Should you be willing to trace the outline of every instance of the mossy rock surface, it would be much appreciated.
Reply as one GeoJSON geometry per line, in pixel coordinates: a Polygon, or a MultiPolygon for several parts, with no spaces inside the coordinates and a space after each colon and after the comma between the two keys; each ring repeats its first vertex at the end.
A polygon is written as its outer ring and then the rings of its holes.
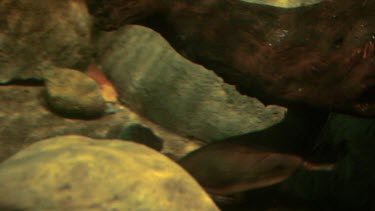
{"type": "Polygon", "coordinates": [[[91,18],[89,14],[84,0],[64,0],[60,1],[50,0],[24,0],[20,1],[8,0],[0,0],[0,83],[6,83],[12,80],[19,79],[41,79],[41,70],[56,67],[63,67],[83,69],[89,64],[92,53],[91,43],[91,18]]]}
{"type": "Polygon", "coordinates": [[[80,71],[66,68],[55,68],[42,71],[46,87],[47,103],[52,110],[57,113],[66,117],[75,118],[95,118],[104,114],[106,106],[105,101],[97,84],[94,80],[80,71]]]}
{"type": "Polygon", "coordinates": [[[266,106],[256,99],[242,95],[231,85],[224,83],[222,79],[213,72],[188,60],[175,51],[171,46],[160,34],[146,27],[135,25],[127,25],[116,31],[103,34],[98,42],[98,61],[104,72],[113,83],[119,94],[119,100],[125,105],[142,116],[169,130],[177,133],[186,137],[193,137],[204,141],[219,140],[253,131],[262,130],[279,122],[283,119],[286,109],[282,107],[271,105],[266,106]]]}
{"type": "Polygon", "coordinates": [[[85,137],[72,135],[52,138],[35,143],[15,155],[0,165],[0,207],[5,209],[22,210],[198,210],[218,210],[210,198],[202,189],[183,169],[163,155],[145,146],[131,142],[115,140],[95,140],[85,137]]]}

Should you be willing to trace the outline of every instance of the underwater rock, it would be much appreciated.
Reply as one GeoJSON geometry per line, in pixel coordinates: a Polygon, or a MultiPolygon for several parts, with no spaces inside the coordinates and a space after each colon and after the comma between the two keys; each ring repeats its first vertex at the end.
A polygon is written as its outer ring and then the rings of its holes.
{"type": "Polygon", "coordinates": [[[115,127],[110,131],[109,132],[107,136],[108,138],[112,138],[131,141],[143,144],[158,151],[161,151],[163,147],[163,143],[164,141],[159,137],[148,127],[138,122],[129,122],[131,123],[126,123],[126,124],[119,127],[115,127]]]}
{"type": "Polygon", "coordinates": [[[0,208],[12,210],[148,210],[219,210],[210,198],[190,175],[168,158],[142,145],[131,142],[115,140],[95,140],[81,136],[61,136],[40,141],[24,149],[0,165],[0,208]]]}
{"type": "MultiPolygon", "coordinates": [[[[41,84],[38,86],[6,85],[0,86],[0,102],[2,102],[0,108],[0,161],[4,160],[31,143],[50,137],[67,134],[83,135],[93,138],[107,138],[110,131],[114,128],[133,122],[138,122],[150,128],[164,140],[163,153],[168,153],[178,157],[184,156],[188,152],[202,145],[200,142],[180,136],[164,129],[144,119],[124,106],[115,113],[110,115],[105,115],[100,118],[89,120],[65,118],[52,112],[41,102],[45,100],[45,87],[41,84]]],[[[114,135],[109,138],[114,138],[118,136],[121,131],[114,135]]]]}
{"type": "Polygon", "coordinates": [[[40,0],[36,1],[32,0],[1,0],[0,6],[0,83],[5,83],[13,79],[41,79],[41,70],[56,67],[83,68],[88,65],[91,54],[90,38],[91,28],[91,19],[89,15],[84,1],[80,0],[66,0],[62,1],[48,0],[40,0]]]}
{"type": "Polygon", "coordinates": [[[98,42],[98,61],[102,67],[103,71],[113,83],[119,94],[120,101],[139,114],[163,127],[188,137],[195,137],[202,140],[216,140],[228,137],[266,128],[280,121],[283,117],[285,109],[277,106],[265,106],[256,99],[241,95],[236,91],[234,87],[224,83],[220,77],[199,65],[192,63],[181,56],[157,33],[147,28],[140,26],[126,26],[116,32],[104,34],[98,42]]]}
{"type": "Polygon", "coordinates": [[[286,106],[306,104],[336,112],[341,112],[370,117],[375,117],[375,51],[375,1],[363,0],[331,0],[308,6],[288,9],[239,1],[219,0],[202,0],[193,2],[186,0],[149,1],[115,0],[110,2],[98,0],[86,0],[91,13],[96,17],[96,26],[104,30],[113,30],[127,24],[141,24],[154,29],[163,35],[176,50],[187,58],[212,70],[223,78],[227,83],[234,84],[241,93],[257,98],[267,104],[277,104],[286,106]]]}
{"type": "Polygon", "coordinates": [[[95,81],[83,73],[76,70],[64,68],[54,68],[56,69],[44,70],[43,75],[46,87],[47,104],[53,111],[66,117],[75,118],[95,118],[101,116],[105,111],[106,105],[99,88],[95,81]]]}

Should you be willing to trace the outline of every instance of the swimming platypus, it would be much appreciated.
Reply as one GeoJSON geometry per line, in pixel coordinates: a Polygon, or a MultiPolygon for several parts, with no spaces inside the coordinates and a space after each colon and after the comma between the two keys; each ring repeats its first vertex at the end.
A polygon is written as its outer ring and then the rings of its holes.
{"type": "Polygon", "coordinates": [[[108,30],[113,30],[125,24],[133,23],[147,26],[161,33],[179,53],[191,60],[213,70],[227,82],[235,85],[240,92],[257,98],[267,104],[277,104],[287,106],[298,104],[305,104],[333,111],[342,112],[363,116],[375,117],[375,1],[361,0],[331,0],[308,6],[288,9],[244,2],[237,0],[165,0],[161,1],[145,0],[86,0],[90,11],[95,16],[97,28],[108,30]]]}
{"type": "Polygon", "coordinates": [[[305,109],[291,108],[288,112],[283,121],[267,129],[237,136],[232,137],[211,143],[192,152],[180,159],[178,163],[194,177],[207,191],[215,196],[229,195],[243,191],[261,188],[277,184],[287,179],[299,170],[312,171],[322,171],[333,170],[337,159],[336,153],[325,143],[320,146],[316,145],[316,140],[322,125],[326,118],[326,113],[315,109],[303,108],[305,109]],[[316,150],[317,146],[327,148],[316,150]]]}

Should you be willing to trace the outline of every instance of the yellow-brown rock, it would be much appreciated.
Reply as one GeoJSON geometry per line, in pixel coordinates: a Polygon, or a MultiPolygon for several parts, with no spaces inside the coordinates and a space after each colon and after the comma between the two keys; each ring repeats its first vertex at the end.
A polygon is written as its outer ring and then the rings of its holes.
{"type": "Polygon", "coordinates": [[[67,210],[71,211],[80,210],[148,210],[218,210],[210,198],[192,178],[180,167],[166,157],[147,147],[131,142],[115,140],[94,140],[86,137],[70,135],[52,138],[35,143],[15,155],[0,165],[0,208],[18,210],[67,210]]]}
{"type": "Polygon", "coordinates": [[[20,1],[8,0],[0,0],[0,83],[6,83],[15,79],[41,79],[41,71],[45,69],[56,67],[64,67],[78,69],[84,68],[89,64],[92,53],[91,43],[91,19],[86,7],[85,1],[81,0],[64,0],[60,1],[50,0],[24,0],[20,1]]]}
{"type": "Polygon", "coordinates": [[[76,118],[91,118],[98,117],[105,113],[105,101],[99,88],[95,81],[85,74],[76,70],[65,68],[55,68],[43,71],[43,76],[45,81],[47,98],[47,103],[53,111],[67,117],[76,118]]]}

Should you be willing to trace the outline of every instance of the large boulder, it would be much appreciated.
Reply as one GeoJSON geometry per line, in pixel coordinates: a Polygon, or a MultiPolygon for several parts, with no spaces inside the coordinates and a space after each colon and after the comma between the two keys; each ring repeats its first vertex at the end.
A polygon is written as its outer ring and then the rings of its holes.
{"type": "Polygon", "coordinates": [[[1,0],[0,6],[0,83],[5,83],[13,79],[41,79],[41,70],[57,66],[76,68],[84,68],[88,63],[91,55],[90,46],[91,19],[83,0],[64,0],[60,1],[50,0],[40,0],[36,1],[30,0],[1,0]]]}
{"type": "Polygon", "coordinates": [[[209,70],[184,58],[175,51],[162,36],[148,28],[140,26],[131,25],[121,28],[118,32],[104,34],[100,40],[98,49],[99,61],[105,73],[111,80],[119,93],[120,101],[130,108],[152,121],[166,128],[186,136],[194,137],[204,140],[215,140],[266,128],[281,120],[284,114],[285,108],[274,106],[265,106],[256,99],[239,94],[234,87],[224,83],[222,79],[209,70]]]}
{"type": "Polygon", "coordinates": [[[21,151],[0,165],[0,208],[14,210],[145,210],[208,210],[219,210],[210,198],[190,175],[168,158],[145,146],[131,142],[115,140],[95,140],[81,136],[61,136],[38,142],[21,151]]]}

